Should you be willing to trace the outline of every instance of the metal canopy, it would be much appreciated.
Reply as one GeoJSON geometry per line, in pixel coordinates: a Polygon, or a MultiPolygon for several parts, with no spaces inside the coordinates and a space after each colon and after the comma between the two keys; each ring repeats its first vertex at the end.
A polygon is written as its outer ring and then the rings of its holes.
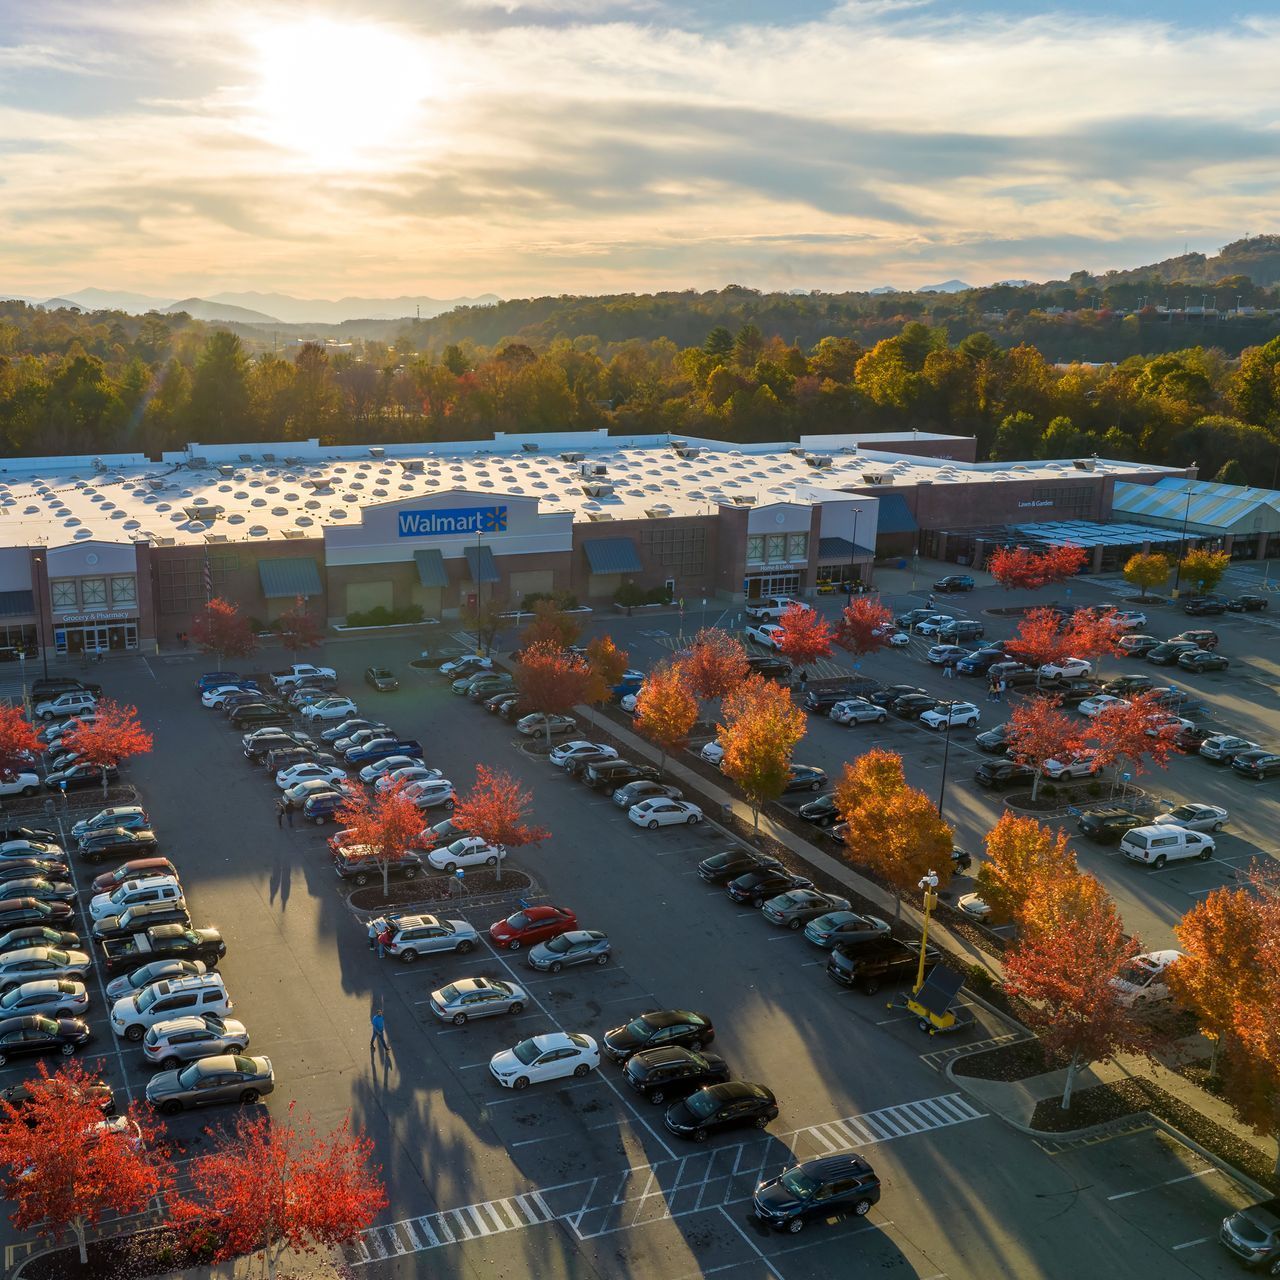
{"type": "Polygon", "coordinates": [[[472,581],[478,585],[486,583],[495,583],[501,581],[491,547],[482,544],[478,546],[467,545],[463,550],[469,567],[472,581]]]}
{"type": "Polygon", "coordinates": [[[617,537],[584,539],[583,544],[592,574],[638,573],[643,571],[643,566],[633,538],[621,536],[617,537]]]}
{"type": "Polygon", "coordinates": [[[259,560],[258,567],[264,596],[269,599],[301,597],[308,598],[321,597],[324,593],[317,561],[312,557],[287,557],[259,560]]]}
{"type": "Polygon", "coordinates": [[[442,588],[448,585],[447,573],[441,552],[437,549],[419,549],[414,551],[414,559],[421,585],[430,588],[442,588]]]}

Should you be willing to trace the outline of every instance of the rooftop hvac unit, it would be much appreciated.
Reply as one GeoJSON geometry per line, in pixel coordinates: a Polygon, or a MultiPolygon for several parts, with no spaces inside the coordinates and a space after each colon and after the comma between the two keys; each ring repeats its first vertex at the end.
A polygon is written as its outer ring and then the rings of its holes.
{"type": "Polygon", "coordinates": [[[563,452],[558,456],[562,462],[573,464],[581,462],[584,458],[585,454],[581,452],[563,452]]]}
{"type": "Polygon", "coordinates": [[[863,483],[869,485],[889,485],[894,483],[894,477],[892,473],[863,473],[862,478],[863,483]]]}
{"type": "Polygon", "coordinates": [[[164,481],[157,477],[147,478],[147,484],[150,489],[154,491],[161,491],[164,487],[164,481]]]}
{"type": "Polygon", "coordinates": [[[538,453],[540,449],[538,442],[522,442],[522,451],[529,454],[538,453]]]}
{"type": "Polygon", "coordinates": [[[247,453],[242,453],[238,455],[239,461],[244,464],[252,464],[252,455],[247,453]]]}
{"type": "Polygon", "coordinates": [[[274,464],[276,460],[274,453],[262,453],[262,459],[264,463],[274,464]]]}
{"type": "Polygon", "coordinates": [[[286,466],[295,467],[301,463],[302,459],[296,455],[289,456],[285,456],[283,461],[286,466]]]}
{"type": "Polygon", "coordinates": [[[608,473],[608,468],[606,464],[586,461],[579,461],[579,471],[581,476],[588,478],[605,477],[608,473]]]}
{"type": "Polygon", "coordinates": [[[663,505],[645,509],[646,516],[651,519],[655,519],[668,517],[672,515],[672,510],[669,506],[663,505]]]}
{"type": "Polygon", "coordinates": [[[302,483],[311,487],[317,492],[325,491],[332,488],[333,478],[329,476],[321,476],[317,477],[313,477],[303,481],[302,483]]]}
{"type": "Polygon", "coordinates": [[[423,459],[405,459],[400,462],[403,473],[422,473],[426,467],[423,459]]]}
{"type": "Polygon", "coordinates": [[[367,451],[370,458],[375,459],[382,459],[385,455],[385,449],[381,446],[370,446],[367,451]]]}
{"type": "Polygon", "coordinates": [[[693,446],[681,445],[676,448],[677,455],[686,460],[699,458],[701,451],[699,447],[693,446]]]}
{"type": "Polygon", "coordinates": [[[1091,472],[1096,469],[1096,459],[1074,459],[1073,466],[1077,469],[1082,471],[1091,472]]]}
{"type": "Polygon", "coordinates": [[[789,452],[792,456],[802,458],[806,457],[807,451],[804,447],[797,446],[790,449],[789,452]]]}
{"type": "Polygon", "coordinates": [[[165,535],[161,536],[157,536],[155,541],[158,546],[170,546],[175,545],[176,539],[172,536],[165,535]]]}
{"type": "Polygon", "coordinates": [[[590,521],[595,522],[601,522],[610,521],[614,519],[611,513],[600,511],[592,511],[587,513],[590,521]]]}
{"type": "Polygon", "coordinates": [[[747,507],[755,505],[757,500],[755,496],[749,495],[735,495],[733,498],[734,505],[747,507]]]}
{"type": "Polygon", "coordinates": [[[106,469],[105,465],[100,457],[96,457],[92,459],[92,465],[95,471],[101,472],[106,469]]]}
{"type": "Polygon", "coordinates": [[[236,469],[233,465],[223,464],[217,467],[218,473],[224,477],[230,477],[234,476],[236,469]]]}
{"type": "Polygon", "coordinates": [[[304,530],[297,528],[290,528],[283,531],[283,536],[287,539],[300,539],[306,536],[304,530]]]}
{"type": "Polygon", "coordinates": [[[205,468],[209,465],[207,459],[203,457],[192,457],[188,463],[189,469],[198,469],[205,468]]]}
{"type": "Polygon", "coordinates": [[[218,533],[210,533],[205,535],[205,541],[209,543],[224,543],[228,540],[227,535],[218,533]]]}
{"type": "Polygon", "coordinates": [[[582,489],[585,494],[592,497],[606,496],[613,493],[613,487],[612,483],[596,481],[582,485],[582,489]]]}
{"type": "Polygon", "coordinates": [[[834,459],[826,455],[806,455],[805,460],[806,464],[811,467],[817,469],[821,469],[830,468],[833,464],[834,459]]]}

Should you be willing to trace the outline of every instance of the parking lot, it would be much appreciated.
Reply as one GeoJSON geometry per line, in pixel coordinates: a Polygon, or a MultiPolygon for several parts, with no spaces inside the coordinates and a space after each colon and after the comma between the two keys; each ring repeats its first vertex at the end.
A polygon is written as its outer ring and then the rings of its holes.
{"type": "MultiPolygon", "coordinates": [[[[127,770],[185,884],[195,923],[221,928],[229,951],[220,967],[255,1052],[272,1057],[278,1090],[261,1104],[275,1112],[293,1099],[323,1127],[346,1113],[375,1140],[392,1205],[350,1250],[349,1262],[371,1276],[466,1275],[478,1269],[539,1276],[794,1277],[898,1273],[917,1277],[1062,1274],[1063,1262],[1126,1274],[1234,1274],[1213,1244],[1196,1243],[1243,1194],[1216,1174],[1174,1183],[1186,1153],[1150,1133],[1080,1151],[1046,1152],[979,1110],[940,1073],[942,1043],[922,1037],[912,1019],[825,977],[825,953],[700,880],[696,862],[725,845],[711,826],[640,830],[612,803],[521,748],[511,727],[450,693],[440,677],[406,669],[417,646],[407,639],[330,644],[324,659],[339,669],[341,690],[427,745],[427,760],[466,789],[478,761],[513,771],[535,794],[535,816],[552,838],[509,859],[536,880],[533,900],[571,906],[582,927],[603,929],[614,943],[612,961],[544,975],[528,968],[522,955],[489,948],[402,965],[367,949],[363,918],[331,870],[326,828],[276,826],[272,780],[243,760],[238,735],[193,694],[201,659],[185,655],[126,660],[108,668],[110,694],[136,704],[157,745],[127,770]],[[584,1078],[506,1091],[489,1074],[489,1057],[527,1035],[557,1028],[596,1036],[648,1008],[689,1008],[708,1015],[733,1077],[767,1084],[781,1109],[768,1131],[729,1131],[700,1146],[677,1139],[609,1061],[584,1078]],[[812,1224],[799,1238],[761,1230],[750,1216],[753,1185],[792,1159],[853,1148],[864,1151],[882,1178],[885,1196],[868,1217],[812,1224]],[[521,983],[531,998],[521,1014],[456,1027],[440,1023],[426,1003],[432,990],[455,978],[485,976],[521,983]],[[381,695],[360,687],[359,672],[373,660],[397,668],[401,690],[381,695]],[[390,1060],[369,1047],[369,1013],[380,1001],[386,1010],[390,1060]],[[1175,1188],[1110,1200],[1093,1189],[1165,1186],[1175,1188]]],[[[903,751],[913,782],[939,785],[943,741],[901,721],[844,730],[816,716],[798,758],[835,772],[848,755],[878,739],[903,751]]],[[[1106,852],[1084,850],[1115,884],[1142,886],[1134,905],[1154,916],[1191,897],[1217,863],[1144,876],[1106,852]]],[[[973,748],[952,734],[945,810],[971,849],[995,810],[956,762],[974,763],[973,748]]],[[[137,1096],[149,1077],[139,1049],[112,1039],[100,999],[92,1011],[97,1038],[86,1053],[125,1096],[137,1096]]],[[[866,660],[876,677],[948,692],[940,676],[906,652],[866,660]]],[[[670,649],[632,620],[601,620],[642,668],[670,649]]],[[[1168,773],[1181,799],[1183,775],[1254,796],[1258,792],[1196,760],[1176,760],[1168,773]]],[[[227,1121],[227,1108],[167,1121],[176,1138],[197,1150],[203,1126],[227,1121]]],[[[456,911],[481,931],[517,904],[461,900],[456,911]]],[[[974,1041],[1009,1034],[1006,1023],[979,1006],[974,1041]]],[[[1263,820],[1240,807],[1241,845],[1263,820]]],[[[1250,633],[1221,628],[1233,658],[1250,633]]],[[[1198,678],[1229,691],[1240,672],[1198,678]]],[[[26,1062],[2,1069],[5,1084],[30,1073],[26,1062]]]]}

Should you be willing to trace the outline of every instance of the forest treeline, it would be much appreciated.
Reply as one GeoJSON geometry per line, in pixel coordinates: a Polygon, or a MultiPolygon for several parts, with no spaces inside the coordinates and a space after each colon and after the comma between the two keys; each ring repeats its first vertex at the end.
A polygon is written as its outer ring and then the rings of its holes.
{"type": "Polygon", "coordinates": [[[189,443],[321,438],[327,442],[385,442],[482,438],[495,432],[607,428],[617,433],[666,432],[748,441],[795,438],[804,433],[922,429],[977,436],[979,456],[998,460],[1090,454],[1180,464],[1198,462],[1201,476],[1271,484],[1280,458],[1280,336],[1247,348],[1235,358],[1213,344],[1129,355],[1104,365],[1053,362],[1029,341],[1009,346],[981,329],[957,339],[951,326],[898,315],[874,341],[836,316],[819,337],[797,341],[760,314],[733,327],[717,323],[689,338],[607,339],[591,334],[557,335],[540,344],[504,338],[490,345],[461,341],[426,350],[409,327],[394,344],[358,341],[339,353],[308,343],[285,356],[183,315],[54,312],[0,303],[0,448],[7,454],[93,453],[134,449],[154,455],[189,443]]]}

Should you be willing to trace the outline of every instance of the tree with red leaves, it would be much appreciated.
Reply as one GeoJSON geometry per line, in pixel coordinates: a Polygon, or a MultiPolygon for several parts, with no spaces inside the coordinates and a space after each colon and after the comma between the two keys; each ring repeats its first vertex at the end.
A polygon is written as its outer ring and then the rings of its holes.
{"type": "Polygon", "coordinates": [[[837,622],[833,639],[838,646],[856,656],[864,656],[886,647],[894,629],[893,614],[880,600],[867,596],[852,600],[842,612],[837,622]]]}
{"type": "Polygon", "coordinates": [[[1067,656],[1072,656],[1067,648],[1057,613],[1049,608],[1037,608],[1026,613],[1020,621],[1016,635],[1006,643],[1005,649],[1010,656],[1037,669],[1044,664],[1058,661],[1067,656]]]}
{"type": "Polygon", "coordinates": [[[689,649],[679,660],[680,672],[687,688],[698,700],[709,701],[724,697],[745,680],[750,670],[746,654],[740,642],[730,634],[718,628],[704,628],[697,633],[689,649]]]}
{"type": "Polygon", "coordinates": [[[722,701],[723,723],[717,727],[719,743],[723,749],[721,772],[739,785],[753,813],[754,826],[758,832],[759,812],[765,803],[780,797],[789,778],[792,752],[806,731],[805,713],[791,701],[790,692],[758,676],[751,676],[722,701]]]}
{"type": "Polygon", "coordinates": [[[1026,547],[1002,547],[992,553],[987,564],[988,570],[1000,585],[1007,589],[1019,588],[1036,590],[1048,585],[1066,582],[1083,570],[1088,558],[1083,548],[1066,545],[1054,545],[1038,553],[1026,547]]]}
{"type": "Polygon", "coordinates": [[[322,643],[324,634],[323,627],[310,613],[303,597],[298,596],[292,609],[281,615],[275,622],[275,628],[282,644],[290,653],[295,663],[299,652],[316,648],[322,643]]]}
{"type": "Polygon", "coordinates": [[[655,667],[648,675],[636,697],[635,728],[641,735],[661,749],[660,769],[664,768],[668,753],[683,749],[688,743],[689,735],[698,717],[699,706],[688,675],[686,664],[684,659],[678,664],[655,667]]]}
{"type": "Polygon", "coordinates": [[[562,651],[577,642],[582,630],[582,623],[549,600],[541,600],[532,607],[533,618],[521,634],[521,643],[525,650],[549,642],[562,651]]]}
{"type": "Polygon", "coordinates": [[[793,601],[784,611],[779,620],[782,630],[778,645],[779,652],[795,665],[804,668],[821,658],[831,656],[834,634],[831,625],[815,610],[793,601]]]}
{"type": "Polygon", "coordinates": [[[0,776],[8,778],[25,768],[30,768],[31,762],[43,749],[44,745],[40,740],[34,727],[18,707],[0,704],[0,776]]]}
{"type": "Polygon", "coordinates": [[[1074,612],[1063,634],[1063,646],[1067,655],[1077,657],[1094,663],[1096,672],[1100,658],[1120,654],[1119,641],[1125,632],[1116,623],[1118,615],[1114,607],[1103,610],[1078,609],[1074,612]]]}
{"type": "Polygon", "coordinates": [[[172,1185],[172,1169],[159,1153],[162,1148],[151,1116],[131,1106],[125,1117],[104,1124],[100,1077],[73,1060],[54,1073],[42,1062],[37,1064],[38,1076],[24,1081],[29,1097],[21,1108],[0,1099],[0,1166],[4,1167],[3,1194],[13,1207],[9,1220],[20,1230],[33,1229],[57,1239],[68,1229],[74,1234],[81,1264],[87,1263],[86,1232],[108,1214],[124,1216],[142,1212],[153,1199],[172,1185]]]}
{"type": "Polygon", "coordinates": [[[107,698],[96,704],[94,721],[79,721],[63,735],[62,742],[79,756],[80,761],[101,767],[104,799],[108,788],[108,770],[117,769],[123,761],[136,755],[151,752],[153,744],[152,736],[139,723],[135,706],[120,706],[107,698]]]}
{"type": "Polygon", "coordinates": [[[591,677],[585,700],[592,706],[602,704],[620,682],[628,667],[628,652],[618,648],[610,636],[606,635],[592,640],[587,644],[587,665],[591,677]]]}
{"type": "MultiPolygon", "coordinates": [[[[557,641],[544,639],[523,649],[515,674],[515,683],[522,707],[530,713],[536,713],[548,718],[552,715],[564,714],[583,702],[590,692],[591,674],[587,666],[573,655],[567,653],[557,641]]],[[[544,727],[542,737],[549,739],[549,731],[544,727]]]]}
{"type": "Polygon", "coordinates": [[[247,620],[240,613],[235,605],[215,597],[194,616],[190,636],[202,652],[216,654],[220,666],[228,659],[248,657],[256,647],[256,640],[247,620]]]}
{"type": "Polygon", "coordinates": [[[1033,767],[1035,771],[1032,787],[1032,801],[1037,797],[1043,766],[1046,761],[1079,752],[1084,746],[1081,721],[1062,713],[1058,699],[1048,697],[1032,697],[1024,700],[1015,706],[1007,723],[1006,732],[1009,754],[1013,759],[1033,767]]]}
{"type": "Polygon", "coordinates": [[[1089,730],[1089,736],[1108,763],[1124,760],[1129,763],[1131,773],[1136,775],[1145,771],[1144,760],[1149,758],[1152,763],[1162,768],[1176,749],[1176,740],[1181,728],[1176,721],[1165,721],[1169,713],[1153,690],[1134,695],[1125,701],[1108,705],[1093,718],[1089,730]]]}
{"type": "Polygon", "coordinates": [[[349,1116],[332,1132],[318,1136],[309,1120],[295,1121],[292,1106],[286,1119],[253,1109],[240,1112],[230,1133],[207,1131],[212,1150],[193,1158],[188,1171],[195,1194],[174,1205],[175,1222],[199,1230],[214,1224],[215,1262],[258,1253],[264,1256],[268,1277],[274,1278],[285,1250],[307,1253],[349,1241],[372,1222],[387,1203],[380,1168],[372,1164],[373,1143],[351,1131],[349,1116]]]}
{"type": "Polygon", "coordinates": [[[1022,1015],[1037,1031],[1048,1054],[1068,1056],[1068,1066],[1061,1107],[1069,1111],[1075,1078],[1080,1068],[1125,1051],[1148,1051],[1151,1038],[1122,1002],[1120,991],[1111,984],[1142,949],[1138,939],[1126,939],[1117,908],[1093,877],[1083,874],[1078,883],[1091,886],[1085,906],[1043,928],[1029,932],[1005,959],[1005,992],[1026,1001],[1022,1015]]]}
{"type": "MultiPolygon", "coordinates": [[[[511,774],[492,770],[481,764],[476,766],[476,784],[468,795],[457,802],[452,815],[453,824],[483,838],[491,845],[498,845],[508,849],[518,848],[547,839],[550,833],[546,829],[529,825],[526,820],[532,804],[532,796],[511,774]]],[[[502,862],[500,858],[496,866],[497,878],[501,879],[502,862]]]]}
{"type": "Polygon", "coordinates": [[[337,818],[341,826],[350,832],[344,847],[362,846],[376,862],[382,873],[384,894],[388,893],[390,869],[411,857],[411,850],[422,826],[422,814],[398,782],[386,791],[357,792],[338,810],[337,818]]]}

